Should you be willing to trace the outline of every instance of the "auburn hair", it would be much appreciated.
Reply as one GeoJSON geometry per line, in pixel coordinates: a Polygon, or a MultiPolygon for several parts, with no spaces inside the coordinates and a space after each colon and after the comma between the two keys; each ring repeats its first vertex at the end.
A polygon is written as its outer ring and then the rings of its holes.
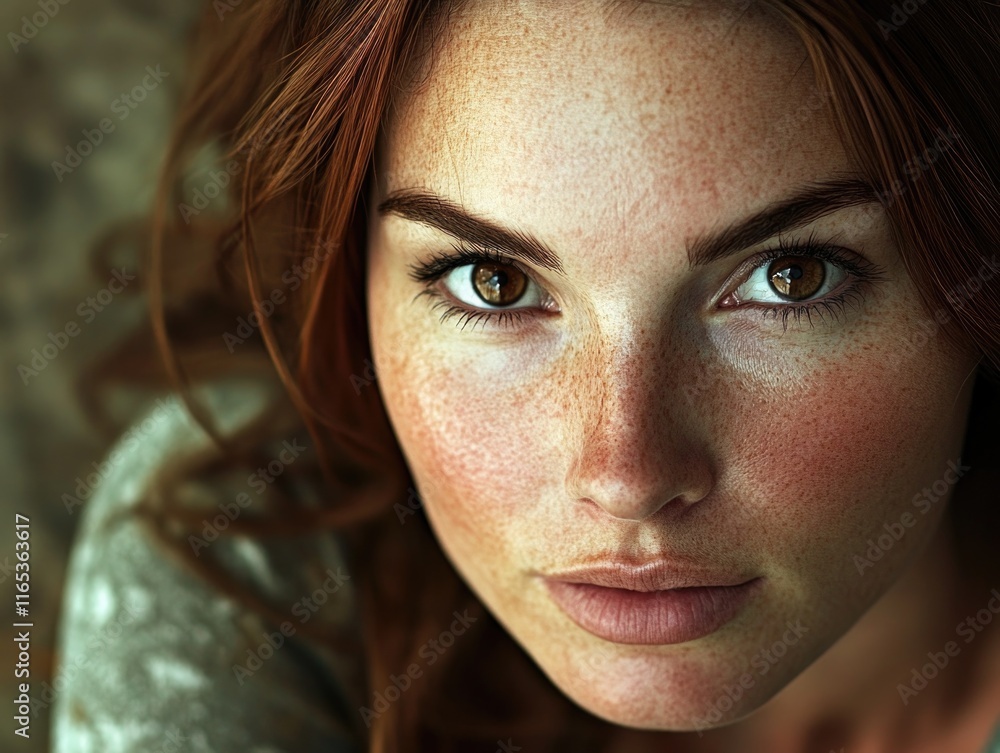
{"type": "MultiPolygon", "coordinates": [[[[320,510],[299,504],[290,486],[275,484],[283,495],[281,515],[238,518],[228,531],[264,536],[337,528],[347,542],[363,629],[360,647],[347,636],[314,635],[342,650],[362,651],[369,696],[416,660],[417,649],[451,623],[455,610],[477,615],[475,627],[369,726],[357,719],[357,735],[372,752],[491,750],[503,739],[537,750],[602,750],[615,727],[585,713],[559,693],[484,608],[444,557],[429,528],[382,403],[368,345],[364,272],[367,196],[378,129],[394,100],[420,84],[436,42],[463,0],[244,0],[240,4],[207,3],[190,51],[190,66],[154,206],[139,227],[147,254],[141,278],[150,301],[150,327],[137,332],[85,375],[87,407],[106,427],[97,388],[139,381],[178,391],[221,449],[217,457],[174,471],[175,476],[207,475],[261,458],[263,444],[288,426],[279,407],[234,435],[223,435],[191,392],[195,385],[233,374],[274,375],[314,443],[315,462],[306,468],[328,501],[320,510]],[[199,184],[190,177],[198,166],[210,170],[219,197],[194,202],[199,184]],[[252,331],[249,337],[232,334],[241,316],[252,331]],[[294,289],[288,283],[289,269],[299,269],[294,289]],[[281,306],[268,298],[282,290],[281,306]]],[[[857,167],[879,191],[908,271],[920,291],[928,315],[956,345],[980,358],[963,459],[972,469],[956,488],[951,520],[967,543],[962,549],[972,573],[986,566],[985,516],[997,516],[986,495],[1000,486],[997,440],[1000,306],[994,275],[1000,243],[1000,74],[1000,6],[977,0],[919,4],[835,0],[758,0],[755,4],[785,21],[802,39],[824,100],[857,167]]],[[[165,540],[188,552],[184,533],[203,521],[157,494],[143,508],[165,540]]],[[[227,580],[209,561],[191,561],[204,576],[277,621],[288,617],[227,580]]],[[[718,2],[723,17],[734,24],[752,2],[718,2]]]]}

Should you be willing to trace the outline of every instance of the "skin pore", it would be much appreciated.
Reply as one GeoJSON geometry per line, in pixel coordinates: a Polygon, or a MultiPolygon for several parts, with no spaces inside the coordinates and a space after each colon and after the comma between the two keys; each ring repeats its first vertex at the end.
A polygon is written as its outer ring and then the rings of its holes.
{"type": "MultiPolygon", "coordinates": [[[[959,464],[975,359],[935,337],[918,349],[909,344],[924,311],[880,206],[866,196],[815,85],[804,49],[792,31],[758,9],[737,15],[712,2],[684,8],[645,4],[613,13],[598,2],[473,2],[450,16],[424,72],[387,115],[370,196],[367,284],[372,353],[385,406],[441,546],[461,576],[559,689],[588,712],[620,725],[622,750],[660,749],[645,730],[676,731],[677,750],[728,750],[734,743],[779,753],[851,744],[846,750],[980,750],[992,724],[984,688],[947,712],[941,699],[967,678],[957,667],[904,706],[896,689],[954,634],[954,625],[986,604],[989,593],[961,591],[942,498],[923,512],[913,498],[959,464]],[[575,624],[550,598],[539,576],[591,561],[609,555],[638,563],[662,556],[693,570],[762,580],[760,589],[735,618],[708,636],[675,645],[624,645],[599,638],[575,624]],[[451,271],[416,271],[444,255],[475,228],[482,243],[511,258],[496,228],[536,250],[535,260],[457,261],[451,271]],[[856,556],[906,512],[917,521],[870,567],[859,572],[856,556]],[[786,227],[758,234],[721,232],[783,205],[786,227]],[[791,304],[773,286],[797,276],[825,281],[815,294],[791,304]],[[760,651],[777,643],[784,648],[761,672],[760,651]],[[509,304],[488,304],[491,278],[509,304]],[[736,701],[721,700],[749,674],[736,701]],[[479,288],[470,277],[478,265],[487,271],[479,288]],[[792,266],[770,265],[781,255],[795,257],[792,266]]],[[[966,653],[996,657],[995,640],[987,631],[966,653]]]]}

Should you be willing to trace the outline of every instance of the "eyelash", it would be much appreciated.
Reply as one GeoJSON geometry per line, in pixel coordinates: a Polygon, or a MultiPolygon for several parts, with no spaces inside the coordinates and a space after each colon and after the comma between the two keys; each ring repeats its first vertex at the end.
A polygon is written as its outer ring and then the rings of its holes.
{"type": "Polygon", "coordinates": [[[463,329],[471,321],[474,327],[478,322],[490,323],[494,322],[507,328],[521,321],[527,309],[512,309],[496,310],[474,309],[450,301],[433,285],[453,269],[464,266],[491,262],[505,265],[516,269],[534,282],[533,276],[524,266],[493,248],[485,246],[470,246],[461,241],[452,245],[452,252],[436,252],[427,262],[411,265],[410,278],[426,287],[416,296],[425,295],[438,300],[433,304],[432,309],[445,308],[440,320],[442,324],[453,316],[459,316],[459,321],[455,324],[463,329]]]}
{"type": "Polygon", "coordinates": [[[849,306],[860,308],[869,289],[874,285],[887,279],[881,267],[850,251],[819,239],[814,231],[804,240],[788,240],[779,236],[776,246],[762,252],[746,262],[749,274],[784,256],[810,257],[830,262],[856,278],[836,294],[812,301],[779,305],[748,302],[739,306],[760,309],[763,318],[781,319],[783,331],[787,330],[787,320],[793,316],[797,325],[804,314],[810,327],[814,327],[811,314],[816,313],[822,318],[824,312],[828,313],[837,322],[849,306]]]}
{"type": "MultiPolygon", "coordinates": [[[[813,328],[812,314],[817,313],[822,318],[824,311],[837,322],[848,306],[860,307],[870,286],[886,279],[880,267],[842,248],[820,240],[813,234],[804,240],[788,240],[779,236],[777,245],[760,253],[746,262],[747,276],[776,259],[786,256],[810,257],[835,264],[855,278],[850,285],[835,295],[809,302],[778,305],[749,302],[739,304],[739,308],[759,308],[764,318],[781,319],[783,331],[787,329],[787,319],[792,316],[797,325],[804,314],[813,328]]],[[[437,299],[432,308],[445,307],[439,322],[443,323],[453,316],[460,317],[456,325],[463,329],[470,323],[495,323],[506,328],[520,322],[528,308],[498,310],[474,309],[452,301],[433,285],[455,268],[482,263],[498,263],[514,268],[534,282],[534,278],[524,266],[494,249],[486,246],[469,246],[460,242],[452,245],[452,252],[436,252],[427,262],[411,265],[410,278],[425,287],[417,296],[426,295],[437,299]]]]}

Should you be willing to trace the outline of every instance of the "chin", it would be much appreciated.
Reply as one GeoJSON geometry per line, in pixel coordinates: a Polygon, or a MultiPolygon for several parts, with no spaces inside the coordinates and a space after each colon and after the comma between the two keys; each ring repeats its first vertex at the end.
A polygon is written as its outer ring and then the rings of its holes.
{"type": "Polygon", "coordinates": [[[562,688],[565,695],[589,714],[617,726],[639,730],[679,732],[698,732],[726,726],[749,716],[759,708],[761,704],[745,699],[729,708],[728,712],[716,713],[711,703],[696,707],[688,702],[675,699],[651,698],[623,700],[605,697],[592,697],[588,691],[575,695],[562,688]]]}
{"type": "Polygon", "coordinates": [[[550,679],[563,694],[587,713],[618,726],[640,730],[686,732],[706,731],[735,723],[752,714],[765,704],[788,683],[776,671],[770,678],[731,672],[729,661],[716,668],[705,665],[705,655],[697,656],[693,652],[684,657],[623,657],[594,660],[592,655],[583,661],[568,663],[551,672],[541,666],[550,679]]]}

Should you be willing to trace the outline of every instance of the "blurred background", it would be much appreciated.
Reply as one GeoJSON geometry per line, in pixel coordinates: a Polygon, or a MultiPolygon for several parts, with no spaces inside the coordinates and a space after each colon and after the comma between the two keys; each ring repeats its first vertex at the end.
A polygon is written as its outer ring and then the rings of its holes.
{"type": "Polygon", "coordinates": [[[142,215],[150,204],[183,76],[184,53],[193,24],[204,3],[195,0],[6,0],[0,6],[0,80],[2,164],[0,183],[0,320],[2,324],[0,394],[0,471],[3,493],[0,497],[0,576],[2,649],[0,653],[4,712],[0,721],[0,751],[49,751],[50,708],[35,707],[28,740],[15,734],[16,663],[14,578],[16,514],[28,516],[30,524],[31,697],[42,697],[53,680],[56,635],[67,557],[80,516],[78,481],[94,473],[108,447],[107,437],[95,430],[79,397],[79,380],[100,353],[114,347],[145,315],[144,301],[137,283],[128,280],[138,269],[133,248],[106,259],[94,259],[93,247],[106,232],[142,215]]]}

